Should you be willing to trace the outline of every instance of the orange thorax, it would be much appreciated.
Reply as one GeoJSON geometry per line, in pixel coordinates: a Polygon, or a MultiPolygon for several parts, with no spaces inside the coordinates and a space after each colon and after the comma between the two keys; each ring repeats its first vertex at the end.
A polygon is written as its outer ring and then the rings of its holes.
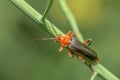
{"type": "Polygon", "coordinates": [[[67,35],[63,36],[60,36],[59,41],[62,46],[66,46],[65,47],[69,45],[71,40],[71,37],[67,35]]]}

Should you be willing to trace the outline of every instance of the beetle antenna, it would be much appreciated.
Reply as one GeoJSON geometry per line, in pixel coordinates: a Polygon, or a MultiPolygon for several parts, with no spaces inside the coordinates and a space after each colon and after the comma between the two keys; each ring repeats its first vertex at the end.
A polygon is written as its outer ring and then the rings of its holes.
{"type": "Polygon", "coordinates": [[[57,38],[55,38],[42,38],[42,40],[53,40],[57,38]]]}
{"type": "Polygon", "coordinates": [[[33,41],[44,40],[55,40],[57,38],[41,38],[37,39],[33,40],[33,41]]]}

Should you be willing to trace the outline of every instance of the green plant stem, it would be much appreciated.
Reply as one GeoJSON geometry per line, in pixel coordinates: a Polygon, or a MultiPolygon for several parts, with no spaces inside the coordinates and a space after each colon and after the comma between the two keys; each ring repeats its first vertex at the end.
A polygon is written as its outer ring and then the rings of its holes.
{"type": "Polygon", "coordinates": [[[61,9],[63,12],[67,20],[71,26],[77,38],[82,42],[84,41],[83,38],[83,37],[80,31],[79,30],[78,26],[73,15],[67,6],[66,2],[64,1],[66,0],[59,0],[60,5],[61,9]]]}
{"type": "MultiPolygon", "coordinates": [[[[45,18],[46,25],[42,20],[43,16],[34,9],[27,3],[23,0],[10,0],[15,6],[16,4],[16,8],[17,7],[28,16],[34,21],[41,27],[51,35],[53,36],[57,36],[56,35],[55,31],[60,34],[62,35],[65,34],[56,27],[56,26],[46,19],[45,18]],[[53,29],[54,26],[55,32],[53,29]]],[[[110,72],[99,63],[97,64],[92,66],[94,70],[95,71],[100,75],[106,79],[109,80],[120,80],[110,72]]]]}
{"type": "Polygon", "coordinates": [[[94,80],[95,78],[98,74],[97,72],[94,72],[94,75],[92,76],[90,80],[94,80]]]}
{"type": "Polygon", "coordinates": [[[43,18],[43,15],[39,13],[33,8],[30,5],[23,0],[10,0],[17,7],[34,21],[42,28],[46,31],[51,35],[53,36],[56,37],[56,33],[54,32],[54,30],[53,30],[53,26],[57,33],[59,34],[62,34],[63,35],[64,33],[58,29],[57,27],[56,28],[54,24],[52,24],[51,22],[46,19],[44,21],[42,19],[43,18]],[[45,23],[44,22],[45,21],[45,23]],[[46,24],[45,24],[46,23],[46,24]]]}
{"type": "Polygon", "coordinates": [[[47,7],[44,12],[42,19],[44,20],[49,11],[49,9],[50,9],[53,2],[53,0],[50,0],[50,1],[47,7]]]}
{"type": "Polygon", "coordinates": [[[95,72],[96,70],[97,74],[104,78],[104,79],[109,80],[120,80],[119,78],[118,78],[109,71],[103,66],[99,63],[97,63],[97,64],[92,66],[95,72]]]}

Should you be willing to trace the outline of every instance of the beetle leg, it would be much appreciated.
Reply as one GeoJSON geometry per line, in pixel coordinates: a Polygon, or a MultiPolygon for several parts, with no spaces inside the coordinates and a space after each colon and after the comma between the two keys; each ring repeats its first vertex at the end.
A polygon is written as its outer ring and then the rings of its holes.
{"type": "Polygon", "coordinates": [[[74,32],[70,31],[67,33],[65,34],[69,36],[72,37],[70,38],[74,37],[74,32]]]}
{"type": "Polygon", "coordinates": [[[91,64],[89,64],[88,67],[90,68],[92,73],[94,74],[94,71],[91,64]]]}
{"type": "Polygon", "coordinates": [[[71,36],[72,32],[70,31],[69,30],[66,34],[66,35],[71,36]]]}
{"type": "Polygon", "coordinates": [[[86,40],[82,43],[89,46],[92,42],[92,39],[87,39],[89,40],[86,40]]]}
{"type": "Polygon", "coordinates": [[[71,59],[73,56],[73,54],[71,50],[69,48],[68,50],[68,54],[71,59]]]}
{"type": "Polygon", "coordinates": [[[72,30],[70,37],[71,35],[71,38],[74,37],[74,32],[72,30]]]}
{"type": "Polygon", "coordinates": [[[80,54],[79,53],[78,57],[82,62],[88,66],[93,74],[94,74],[94,71],[91,64],[87,64],[85,60],[84,60],[82,55],[80,54]]]}
{"type": "Polygon", "coordinates": [[[84,60],[82,55],[80,54],[79,53],[78,57],[82,62],[86,64],[85,60],[84,60]]]}
{"type": "Polygon", "coordinates": [[[61,52],[62,51],[64,47],[62,46],[60,46],[59,51],[61,52]]]}

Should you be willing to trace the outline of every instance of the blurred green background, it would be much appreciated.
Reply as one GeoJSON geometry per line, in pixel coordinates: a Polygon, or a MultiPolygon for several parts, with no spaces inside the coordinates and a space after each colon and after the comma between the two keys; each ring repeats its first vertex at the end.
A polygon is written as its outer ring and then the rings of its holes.
{"type": "MultiPolygon", "coordinates": [[[[32,41],[32,40],[40,38],[51,37],[48,33],[43,30],[35,23],[12,4],[11,4],[9,0],[0,0],[0,54],[0,80],[89,80],[91,76],[91,73],[89,69],[75,57],[73,59],[69,59],[68,56],[66,48],[62,53],[58,52],[59,45],[53,41],[32,41]]],[[[120,78],[120,24],[120,0],[71,0],[67,0],[67,2],[75,17],[82,33],[85,39],[92,38],[93,42],[91,46],[98,54],[100,58],[100,63],[103,65],[119,78],[120,78]]],[[[48,15],[47,18],[53,23],[61,30],[65,33],[70,30],[71,30],[70,25],[68,24],[61,11],[58,4],[58,0],[55,0],[51,9],[51,10],[48,15]]],[[[24,0],[26,1],[34,8],[41,13],[43,13],[46,6],[49,0],[24,0]]],[[[101,80],[98,76],[96,80],[101,80]]]]}

